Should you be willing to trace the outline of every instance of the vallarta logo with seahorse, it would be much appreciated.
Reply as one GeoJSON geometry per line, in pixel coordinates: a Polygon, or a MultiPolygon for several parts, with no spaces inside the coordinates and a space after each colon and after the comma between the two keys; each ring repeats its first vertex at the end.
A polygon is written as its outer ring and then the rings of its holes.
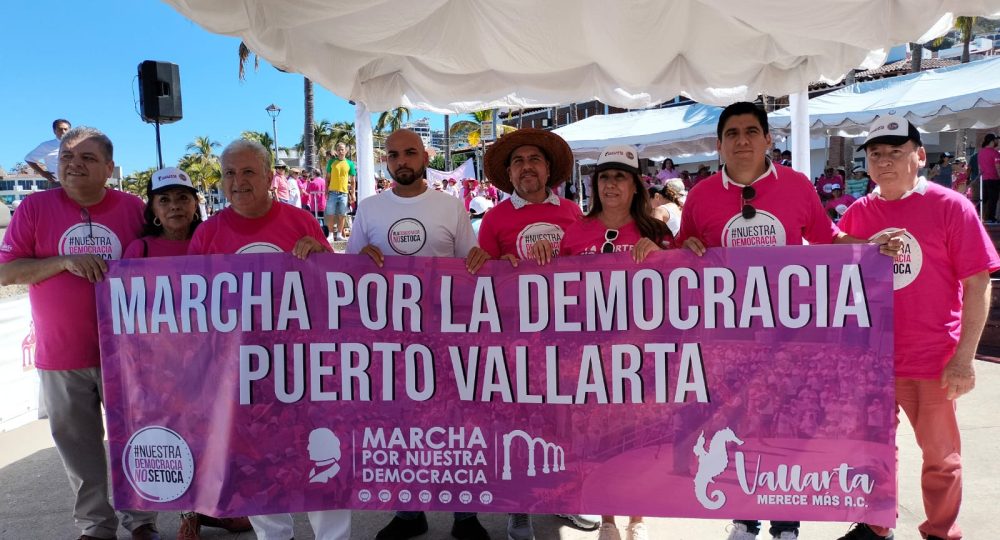
{"type": "MultiPolygon", "coordinates": [[[[814,471],[804,471],[802,465],[779,464],[772,470],[765,467],[759,454],[753,472],[747,471],[745,452],[737,451],[734,458],[738,483],[744,494],[755,497],[757,504],[867,507],[866,498],[874,488],[875,482],[869,474],[859,472],[847,463],[841,463],[835,467],[814,471]],[[859,491],[864,494],[853,495],[859,491]]],[[[694,479],[695,495],[700,504],[706,509],[715,510],[722,508],[728,499],[722,489],[709,490],[710,485],[728,469],[730,461],[728,447],[731,442],[740,447],[744,442],[728,427],[714,433],[706,450],[704,430],[699,436],[692,452],[698,457],[698,470],[694,479]]]]}

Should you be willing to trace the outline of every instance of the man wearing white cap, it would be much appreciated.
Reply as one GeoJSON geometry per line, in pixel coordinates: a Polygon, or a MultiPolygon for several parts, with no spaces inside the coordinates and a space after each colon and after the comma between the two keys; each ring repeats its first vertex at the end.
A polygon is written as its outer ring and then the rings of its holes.
{"type": "MultiPolygon", "coordinates": [[[[960,435],[956,417],[956,399],[975,387],[973,360],[989,309],[991,272],[1000,268],[1000,257],[979,220],[975,207],[961,194],[918,176],[927,159],[918,130],[904,118],[887,114],[873,122],[862,148],[867,154],[869,172],[877,185],[874,191],[851,206],[840,221],[844,231],[865,238],[895,227],[905,228],[904,247],[894,263],[894,329],[895,391],[897,410],[903,409],[912,426],[923,457],[921,483],[926,519],[919,527],[920,536],[929,539],[962,539],[957,520],[962,496],[960,435]]],[[[840,540],[875,540],[894,537],[888,528],[859,524],[840,540]]]]}
{"type": "MultiPolygon", "coordinates": [[[[60,141],[59,172],[62,189],[39,192],[28,196],[18,209],[0,247],[0,284],[30,284],[29,294],[37,336],[36,360],[44,401],[50,417],[50,429],[75,495],[74,517],[84,539],[115,538],[119,521],[108,499],[107,466],[101,408],[103,398],[95,289],[92,284],[103,279],[108,261],[121,258],[125,246],[139,237],[143,224],[143,202],[135,196],[104,187],[114,168],[112,143],[106,135],[93,128],[81,127],[65,132],[60,141]]],[[[131,531],[133,539],[158,539],[153,512],[123,511],[122,525],[131,531]]]]}

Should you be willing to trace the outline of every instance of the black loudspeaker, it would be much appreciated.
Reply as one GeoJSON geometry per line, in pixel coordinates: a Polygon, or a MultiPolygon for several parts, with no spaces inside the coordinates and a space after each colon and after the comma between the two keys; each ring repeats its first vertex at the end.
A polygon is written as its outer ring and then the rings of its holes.
{"type": "Polygon", "coordinates": [[[138,65],[138,73],[140,92],[140,107],[142,119],[146,122],[163,124],[175,122],[182,118],[182,105],[179,69],[176,64],[146,60],[138,65]]]}

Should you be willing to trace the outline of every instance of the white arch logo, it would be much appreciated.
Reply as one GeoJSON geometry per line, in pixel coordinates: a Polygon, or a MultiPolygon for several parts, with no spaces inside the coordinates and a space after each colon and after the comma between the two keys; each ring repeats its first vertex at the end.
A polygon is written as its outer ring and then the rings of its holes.
{"type": "Polygon", "coordinates": [[[543,460],[542,473],[547,474],[565,470],[565,453],[561,446],[546,441],[539,437],[532,437],[523,430],[515,430],[503,435],[504,460],[502,480],[511,480],[510,450],[513,442],[517,439],[523,440],[527,446],[528,454],[528,466],[526,472],[527,476],[531,477],[536,476],[535,459],[535,447],[540,446],[542,450],[542,456],[543,460]]]}

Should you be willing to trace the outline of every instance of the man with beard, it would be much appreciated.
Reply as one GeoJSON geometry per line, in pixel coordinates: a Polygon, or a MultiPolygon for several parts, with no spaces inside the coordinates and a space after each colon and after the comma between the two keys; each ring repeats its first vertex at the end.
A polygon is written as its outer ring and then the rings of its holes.
{"type": "MultiPolygon", "coordinates": [[[[391,133],[386,142],[387,167],[396,184],[392,188],[360,202],[351,235],[348,240],[346,254],[367,254],[381,268],[385,255],[452,257],[465,257],[468,270],[475,273],[490,256],[477,246],[469,217],[461,201],[443,192],[429,189],[425,177],[429,158],[420,137],[411,130],[402,129],[391,133]]],[[[376,535],[376,540],[402,540],[426,533],[429,527],[424,512],[401,512],[376,535]]],[[[475,513],[456,512],[451,535],[461,540],[488,540],[489,536],[478,520],[475,513]]]]}
{"type": "Polygon", "coordinates": [[[479,235],[480,245],[494,258],[503,258],[513,261],[528,258],[529,248],[539,239],[548,239],[556,255],[566,227],[580,219],[582,215],[580,208],[573,202],[558,196],[553,189],[571,176],[573,164],[572,150],[562,138],[548,131],[526,128],[504,136],[487,150],[484,161],[486,175],[498,189],[512,195],[500,203],[483,218],[479,235]]]}
{"type": "MultiPolygon", "coordinates": [[[[492,257],[506,259],[516,266],[519,259],[529,258],[530,248],[537,240],[544,239],[550,244],[552,252],[549,256],[558,255],[560,244],[566,229],[583,217],[580,207],[570,200],[558,196],[554,190],[558,185],[571,178],[574,160],[570,147],[560,136],[545,130],[525,128],[503,136],[486,151],[484,162],[486,175],[496,188],[512,195],[485,214],[479,228],[478,242],[492,257]]],[[[533,526],[529,515],[517,513],[509,515],[507,531],[509,540],[534,540],[533,526]]],[[[597,529],[601,523],[600,515],[561,515],[578,527],[588,530],[597,529]]]]}

